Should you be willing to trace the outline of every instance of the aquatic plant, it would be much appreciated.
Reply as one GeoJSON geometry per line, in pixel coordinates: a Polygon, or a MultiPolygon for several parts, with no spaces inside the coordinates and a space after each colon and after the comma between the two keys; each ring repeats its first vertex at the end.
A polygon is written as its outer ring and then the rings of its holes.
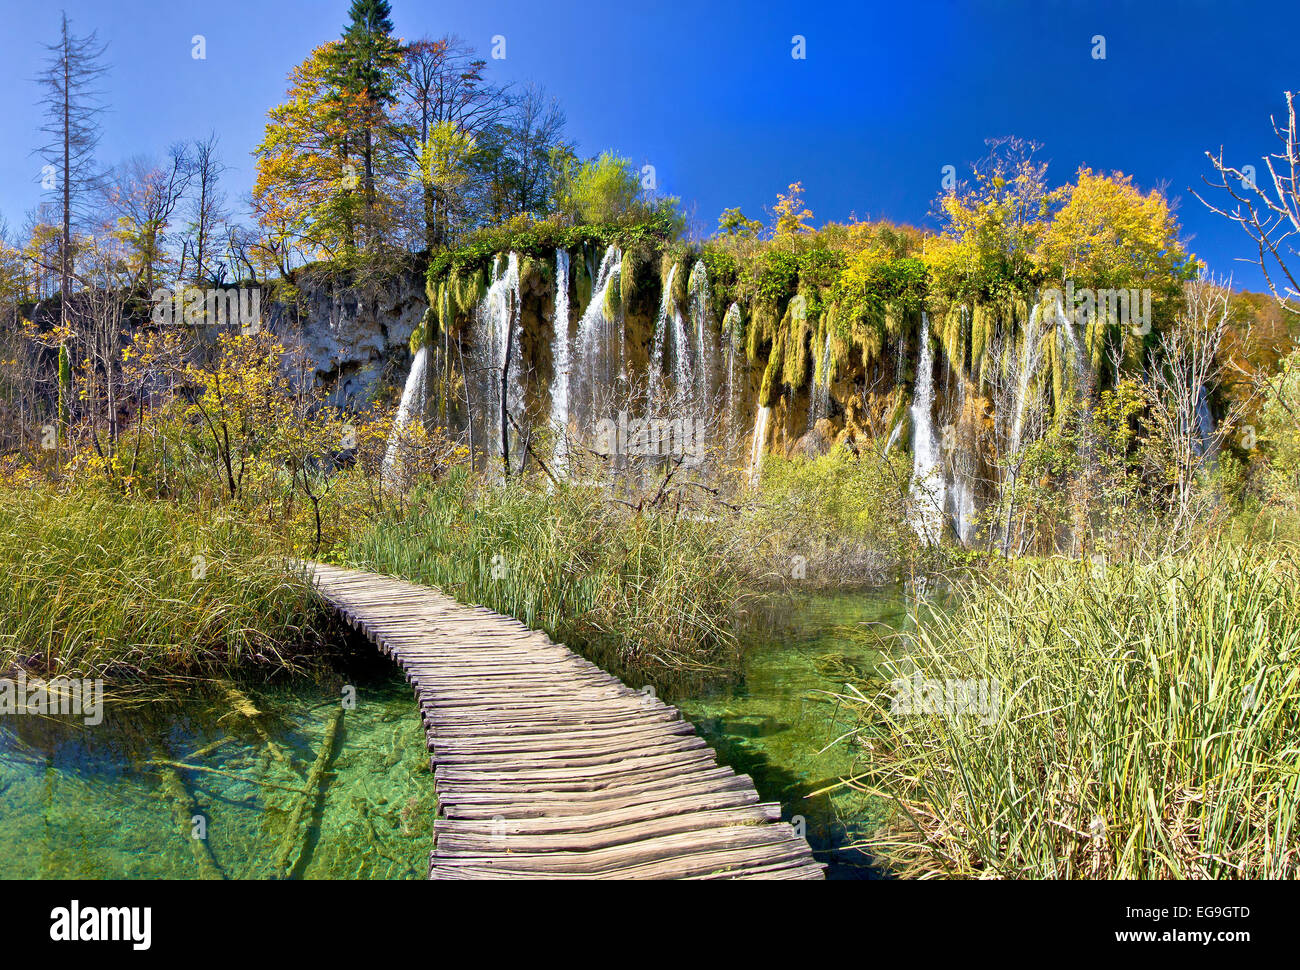
{"type": "Polygon", "coordinates": [[[1060,562],[1010,567],[1005,577],[979,577],[964,584],[955,609],[898,638],[894,688],[881,696],[850,699],[862,711],[856,737],[873,752],[874,765],[853,786],[893,800],[893,823],[870,844],[907,875],[1027,878],[1294,878],[1300,870],[1300,775],[1295,771],[1296,738],[1300,736],[1300,555],[1293,545],[1281,544],[1266,550],[1224,546],[1147,563],[1060,562]],[[927,684],[996,684],[1000,703],[974,717],[937,702],[924,711],[904,710],[895,702],[913,664],[927,684]]]}
{"type": "Polygon", "coordinates": [[[304,582],[286,572],[272,539],[228,511],[190,510],[169,502],[133,501],[87,488],[70,493],[0,491],[0,582],[6,593],[0,600],[0,672],[15,666],[40,673],[123,678],[164,673],[212,674],[258,665],[281,669],[300,669],[324,663],[323,648],[331,626],[313,603],[304,582]]]}

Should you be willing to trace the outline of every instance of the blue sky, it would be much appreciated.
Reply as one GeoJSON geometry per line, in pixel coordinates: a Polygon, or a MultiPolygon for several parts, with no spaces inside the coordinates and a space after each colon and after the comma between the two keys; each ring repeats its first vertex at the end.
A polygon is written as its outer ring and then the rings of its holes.
{"type": "MultiPolygon", "coordinates": [[[[1065,181],[1080,164],[1130,173],[1143,188],[1166,184],[1193,250],[1241,287],[1262,288],[1259,271],[1234,260],[1251,255],[1245,234],[1207,211],[1190,193],[1209,170],[1203,152],[1225,144],[1230,162],[1255,164],[1271,147],[1268,117],[1283,108],[1282,91],[1300,88],[1300,69],[1273,44],[1298,35],[1300,3],[1095,3],[1036,0],[901,3],[713,0],[606,3],[526,0],[391,0],[396,32],[407,39],[456,33],[489,55],[495,34],[506,37],[505,59],[488,61],[497,80],[539,82],[559,98],[569,117],[568,133],[584,155],[610,148],[656,168],[660,189],[680,197],[701,227],[711,231],[722,208],[737,205],[756,217],[790,181],[801,180],[816,220],[880,217],[924,225],[946,164],[963,168],[984,153],[983,139],[1010,133],[1042,142],[1054,182],[1065,181]],[[795,34],[806,37],[806,60],[790,57],[795,34]],[[1092,37],[1106,37],[1106,60],[1092,59],[1092,37]]],[[[230,171],[226,187],[233,200],[248,191],[267,109],[282,98],[287,73],[314,46],[340,33],[349,0],[224,0],[202,4],[178,0],[67,0],[64,6],[78,34],[94,29],[109,43],[102,162],[163,153],[170,142],[217,132],[230,171]],[[207,59],[191,58],[191,36],[206,37],[207,59]]],[[[40,197],[35,74],[58,29],[60,5],[0,0],[0,137],[0,212],[14,228],[40,197]]]]}

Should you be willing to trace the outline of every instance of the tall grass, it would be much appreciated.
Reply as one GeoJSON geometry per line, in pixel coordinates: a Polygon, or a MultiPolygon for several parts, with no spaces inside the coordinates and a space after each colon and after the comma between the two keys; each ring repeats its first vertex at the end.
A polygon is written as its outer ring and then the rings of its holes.
{"type": "Polygon", "coordinates": [[[325,621],[301,579],[288,575],[267,537],[220,510],[197,512],[164,502],[134,501],[84,488],[68,496],[45,491],[0,491],[0,674],[16,666],[36,673],[122,677],[183,673],[226,673],[255,662],[292,670],[309,664],[321,643],[325,621]]]}
{"type": "Polygon", "coordinates": [[[627,667],[645,670],[698,670],[724,662],[735,642],[729,626],[739,588],[733,561],[723,534],[707,522],[689,521],[668,511],[635,512],[605,498],[599,490],[575,485],[546,486],[517,482],[489,486],[460,473],[416,492],[405,516],[377,522],[355,539],[342,558],[345,564],[400,576],[436,587],[464,602],[479,603],[544,630],[559,641],[599,651],[627,667]]]}
{"type": "Polygon", "coordinates": [[[1300,864],[1300,560],[1293,545],[1269,549],[1213,548],[1186,559],[1106,566],[1054,563],[1013,569],[1001,588],[984,579],[964,590],[964,603],[904,637],[891,674],[905,677],[909,659],[931,680],[997,679],[1003,702],[989,722],[955,712],[911,714],[892,710],[896,686],[860,703],[859,740],[870,748],[873,769],[853,784],[893,800],[894,816],[874,847],[906,874],[928,876],[1162,878],[1295,877],[1300,864]]]}

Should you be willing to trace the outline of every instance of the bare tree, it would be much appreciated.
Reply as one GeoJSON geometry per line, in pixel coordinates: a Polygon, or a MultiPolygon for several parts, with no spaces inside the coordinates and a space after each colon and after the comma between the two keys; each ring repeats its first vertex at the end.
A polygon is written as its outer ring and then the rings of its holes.
{"type": "Polygon", "coordinates": [[[192,279],[200,283],[214,278],[212,263],[221,233],[221,224],[230,216],[225,207],[226,197],[219,185],[220,178],[228,170],[217,155],[218,138],[211,132],[205,139],[194,141],[192,148],[192,171],[195,189],[189,209],[189,219],[181,269],[182,277],[185,273],[187,256],[192,255],[194,263],[192,279]]]}
{"type": "Polygon", "coordinates": [[[1206,277],[1185,284],[1183,310],[1174,325],[1162,332],[1144,381],[1154,448],[1149,454],[1165,469],[1172,488],[1174,520],[1168,535],[1175,542],[1203,511],[1198,500],[1206,491],[1198,488],[1205,473],[1213,466],[1218,450],[1250,401],[1239,401],[1216,423],[1210,411],[1210,396],[1223,380],[1228,365],[1220,351],[1229,326],[1229,287],[1206,277]]]}
{"type": "Polygon", "coordinates": [[[99,179],[94,160],[94,152],[99,140],[98,118],[103,109],[96,86],[107,69],[99,64],[107,46],[98,43],[95,32],[80,38],[71,33],[69,20],[64,13],[61,20],[60,40],[45,47],[51,54],[46,68],[36,79],[45,92],[39,104],[45,109],[46,120],[39,130],[50,139],[37,150],[52,169],[55,184],[62,196],[62,227],[59,257],[60,291],[64,305],[63,324],[67,322],[67,305],[73,274],[73,229],[99,179]]]}
{"type": "Polygon", "coordinates": [[[1241,225],[1258,249],[1257,261],[1273,294],[1288,312],[1300,314],[1300,256],[1295,243],[1300,234],[1300,144],[1297,131],[1295,92],[1285,92],[1287,115],[1284,123],[1279,123],[1274,115],[1269,117],[1281,149],[1262,158],[1267,175],[1265,180],[1252,166],[1239,168],[1226,164],[1222,146],[1217,156],[1206,153],[1218,176],[1217,180],[1203,179],[1210,187],[1227,193],[1232,202],[1221,207],[1208,202],[1196,192],[1197,198],[1212,211],[1241,225]]]}
{"type": "Polygon", "coordinates": [[[135,250],[136,272],[126,281],[131,287],[142,283],[147,292],[152,292],[155,281],[169,262],[164,246],[168,226],[191,180],[192,166],[187,147],[178,143],[170,149],[166,167],[160,167],[138,156],[118,168],[104,190],[104,210],[115,234],[135,250]]]}
{"type": "MultiPolygon", "coordinates": [[[[475,138],[499,122],[509,106],[506,89],[489,83],[484,77],[486,63],[463,39],[450,35],[437,40],[425,37],[407,46],[401,75],[400,94],[403,124],[399,130],[401,152],[413,170],[418,169],[437,126],[450,124],[457,135],[475,138]]],[[[421,217],[425,244],[429,249],[446,240],[449,232],[451,203],[431,180],[425,179],[421,193],[421,217]]]]}

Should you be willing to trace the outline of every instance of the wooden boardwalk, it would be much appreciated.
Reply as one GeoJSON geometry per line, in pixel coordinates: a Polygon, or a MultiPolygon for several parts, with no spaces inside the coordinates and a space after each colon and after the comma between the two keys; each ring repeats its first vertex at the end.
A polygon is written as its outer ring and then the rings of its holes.
{"type": "Polygon", "coordinates": [[[806,841],[781,819],[779,804],[761,803],[750,778],[716,762],[714,753],[677,711],[650,694],[634,691],[586,660],[513,619],[483,608],[462,605],[437,590],[370,573],[307,563],[322,597],[401,666],[415,690],[434,767],[439,810],[429,872],[430,878],[823,878],[806,841]]]}

